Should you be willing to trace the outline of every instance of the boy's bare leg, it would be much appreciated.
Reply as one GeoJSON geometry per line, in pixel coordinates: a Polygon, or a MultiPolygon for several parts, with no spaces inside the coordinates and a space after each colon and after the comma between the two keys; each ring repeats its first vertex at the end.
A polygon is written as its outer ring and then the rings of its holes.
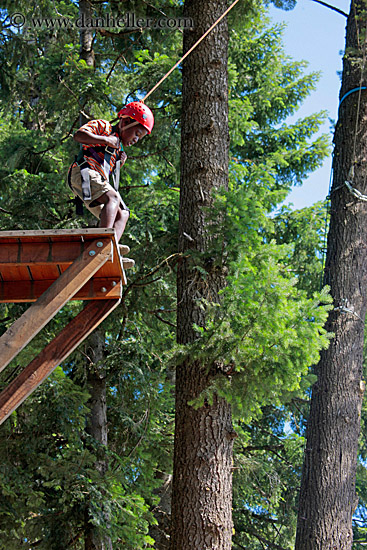
{"type": "Polygon", "coordinates": [[[104,205],[100,215],[100,226],[107,228],[113,228],[115,221],[119,208],[119,198],[117,194],[113,191],[109,191],[105,193],[94,202],[96,202],[104,205]]]}
{"type": "Polygon", "coordinates": [[[115,228],[117,241],[119,241],[121,237],[124,232],[129,216],[129,212],[125,210],[123,210],[119,207],[115,220],[113,227],[115,228]]]}
{"type": "Polygon", "coordinates": [[[117,243],[119,241],[125,229],[127,221],[129,217],[129,212],[121,209],[119,195],[114,191],[108,191],[95,201],[104,205],[100,215],[100,227],[114,228],[116,232],[117,243]]]}

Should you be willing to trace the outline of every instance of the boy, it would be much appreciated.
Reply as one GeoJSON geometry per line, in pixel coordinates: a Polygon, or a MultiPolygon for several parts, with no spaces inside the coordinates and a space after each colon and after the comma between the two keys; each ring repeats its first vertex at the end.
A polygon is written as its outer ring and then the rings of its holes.
{"type": "MultiPolygon", "coordinates": [[[[106,120],[93,120],[82,126],[74,135],[74,139],[83,145],[83,150],[74,164],[70,167],[68,176],[69,184],[74,194],[82,199],[85,205],[100,221],[100,227],[115,228],[117,241],[119,241],[124,231],[129,216],[129,212],[118,191],[120,166],[126,161],[127,157],[122,146],[132,146],[146,135],[151,133],[154,123],[153,113],[143,102],[131,102],[118,112],[119,121],[114,127],[106,120]],[[109,182],[110,174],[114,177],[114,189],[109,182]]],[[[134,261],[123,257],[123,268],[133,267],[134,261]]],[[[121,255],[129,252],[129,247],[120,244],[121,255]]]]}

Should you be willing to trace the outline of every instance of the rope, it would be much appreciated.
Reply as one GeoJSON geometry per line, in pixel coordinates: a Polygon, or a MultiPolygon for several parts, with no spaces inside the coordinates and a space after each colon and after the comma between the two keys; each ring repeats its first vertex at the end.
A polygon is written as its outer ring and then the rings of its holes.
{"type": "Polygon", "coordinates": [[[350,182],[346,181],[345,180],[345,184],[353,196],[362,201],[367,202],[367,196],[362,194],[361,192],[352,186],[350,182]]]}
{"type": "Polygon", "coordinates": [[[333,178],[333,166],[331,165],[328,194],[326,198],[325,220],[324,221],[324,240],[322,250],[322,266],[320,276],[320,292],[325,284],[325,268],[326,262],[327,240],[327,230],[330,211],[331,190],[333,178]]]}
{"type": "Polygon", "coordinates": [[[348,299],[343,298],[341,301],[340,305],[334,308],[334,311],[340,311],[340,313],[344,314],[348,313],[353,315],[359,319],[363,324],[364,322],[362,319],[354,309],[353,305],[349,303],[348,299]]]}
{"type": "Polygon", "coordinates": [[[163,82],[178,66],[205,38],[216,26],[229,12],[240,0],[235,0],[231,5],[211,26],[197,41],[179,60],[160,80],[145,96],[140,102],[144,102],[163,82]]]}
{"type": "Polygon", "coordinates": [[[339,103],[338,109],[339,109],[341,104],[344,100],[347,97],[354,92],[361,90],[366,90],[367,88],[367,87],[363,86],[357,88],[355,88],[346,93],[342,98],[339,103]]]}
{"type": "Polygon", "coordinates": [[[349,171],[348,175],[348,179],[344,181],[344,184],[339,185],[339,186],[332,190],[330,194],[327,198],[330,198],[330,195],[343,188],[344,186],[345,185],[353,196],[362,201],[367,202],[367,195],[363,195],[359,190],[354,187],[353,186],[351,182],[353,181],[354,177],[354,167],[353,164],[349,171]]]}

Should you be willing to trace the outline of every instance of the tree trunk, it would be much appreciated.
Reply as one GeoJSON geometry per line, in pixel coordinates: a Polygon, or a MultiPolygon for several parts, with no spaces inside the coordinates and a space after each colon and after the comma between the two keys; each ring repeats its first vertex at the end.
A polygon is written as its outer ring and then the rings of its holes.
{"type": "MultiPolygon", "coordinates": [[[[107,420],[106,389],[105,372],[103,364],[105,335],[103,329],[97,329],[88,339],[87,355],[89,364],[87,366],[87,381],[90,398],[88,404],[90,411],[86,428],[86,432],[95,440],[103,446],[107,446],[107,420]]],[[[112,550],[112,544],[109,537],[101,538],[93,525],[90,521],[88,508],[86,511],[85,532],[85,550],[112,550]]],[[[103,452],[101,457],[97,454],[97,460],[95,464],[96,469],[103,478],[108,468],[108,464],[103,452]]]]}
{"type": "MultiPolygon", "coordinates": [[[[80,33],[80,55],[81,59],[85,60],[87,65],[93,67],[95,63],[95,58],[93,46],[93,36],[94,30],[87,26],[81,28],[80,33]]],[[[93,14],[92,9],[92,4],[90,0],[79,0],[79,15],[82,21],[87,25],[91,19],[93,14]]]]}
{"type": "MultiPolygon", "coordinates": [[[[331,195],[331,214],[325,273],[325,282],[330,285],[335,307],[330,313],[327,324],[327,330],[335,334],[329,349],[323,352],[316,371],[318,379],[313,388],[300,496],[296,543],[295,550],[350,550],[352,546],[352,516],[358,502],[355,486],[360,418],[364,386],[362,379],[362,361],[364,337],[364,324],[367,302],[367,205],[351,193],[345,182],[350,181],[353,187],[367,195],[367,161],[366,154],[367,130],[367,111],[366,92],[357,90],[344,99],[340,105],[339,118],[334,137],[335,148],[333,165],[334,173],[331,195]],[[349,170],[354,167],[354,176],[349,170]]],[[[365,82],[365,74],[361,77],[361,63],[366,53],[365,35],[366,17],[365,6],[361,0],[352,3],[347,25],[346,44],[340,98],[365,82]],[[352,62],[351,55],[358,58],[359,63],[352,62]]]]}
{"type": "MultiPolygon", "coordinates": [[[[207,403],[197,410],[188,403],[206,389],[215,374],[215,369],[193,360],[178,367],[176,377],[176,416],[172,508],[171,550],[227,550],[231,548],[232,525],[231,514],[232,492],[232,461],[233,433],[230,405],[215,396],[213,404],[207,403]]],[[[211,242],[209,223],[203,210],[212,203],[212,190],[228,184],[228,154],[229,148],[228,115],[227,55],[228,37],[227,24],[224,19],[185,61],[183,71],[180,219],[179,224],[179,250],[184,252],[191,248],[200,253],[208,252],[211,242]]],[[[218,266],[215,258],[210,258],[205,265],[207,276],[202,276],[189,259],[183,260],[178,272],[178,320],[177,339],[180,344],[190,343],[197,337],[192,325],[205,326],[205,312],[202,308],[201,299],[218,303],[218,293],[225,283],[223,268],[218,266]]],[[[193,44],[226,9],[228,3],[224,0],[185,0],[184,15],[193,19],[195,23],[195,30],[184,33],[184,51],[188,50],[193,44]]]]}
{"type": "Polygon", "coordinates": [[[171,510],[172,479],[172,475],[162,472],[157,471],[155,477],[161,481],[161,485],[153,491],[154,495],[159,497],[159,504],[153,509],[154,516],[157,521],[157,525],[152,525],[149,530],[149,535],[155,540],[154,550],[169,550],[170,542],[169,534],[170,530],[171,510]]]}
{"type": "MultiPolygon", "coordinates": [[[[99,328],[88,338],[88,346],[87,383],[89,392],[91,396],[88,404],[90,408],[90,414],[87,421],[86,432],[94,439],[104,446],[107,446],[107,417],[105,372],[103,367],[105,334],[103,329],[99,328]]],[[[85,550],[112,550],[111,538],[107,537],[101,538],[93,524],[90,521],[90,517],[88,507],[85,513],[85,531],[84,536],[85,550]]],[[[88,66],[94,67],[95,61],[93,46],[93,29],[86,27],[80,29],[80,58],[86,61],[88,66]]],[[[82,21],[88,23],[92,16],[92,4],[90,0],[79,0],[79,15],[82,21]]],[[[104,476],[108,468],[107,460],[103,457],[97,457],[95,467],[102,477],[104,476]]],[[[89,121],[81,112],[80,117],[80,126],[89,121]]],[[[84,105],[84,101],[81,97],[80,102],[82,110],[84,105]]]]}
{"type": "MultiPolygon", "coordinates": [[[[80,28],[79,40],[80,38],[80,58],[84,60],[88,66],[93,67],[95,66],[95,56],[93,46],[93,30],[89,27],[80,28]]],[[[90,0],[79,0],[79,18],[86,23],[91,19],[93,14],[92,9],[92,5],[90,0]]],[[[90,121],[81,111],[79,118],[80,127],[90,121]]],[[[85,101],[80,97],[80,110],[83,111],[85,101]]]]}

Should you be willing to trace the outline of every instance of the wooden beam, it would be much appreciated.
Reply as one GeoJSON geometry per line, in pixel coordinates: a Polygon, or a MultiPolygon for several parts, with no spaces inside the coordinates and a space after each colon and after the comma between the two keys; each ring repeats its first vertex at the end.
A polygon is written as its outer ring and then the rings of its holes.
{"type": "Polygon", "coordinates": [[[23,239],[45,238],[54,237],[58,239],[63,237],[69,240],[70,236],[85,238],[86,237],[96,237],[100,236],[105,238],[107,236],[115,236],[115,230],[111,228],[85,228],[81,229],[62,229],[52,230],[48,229],[44,230],[26,230],[4,231],[0,232],[0,240],[3,238],[7,239],[10,238],[12,239],[17,238],[23,239]]]}
{"type": "MultiPolygon", "coordinates": [[[[13,303],[34,302],[54,283],[55,279],[50,280],[28,281],[0,282],[0,303],[13,303]]],[[[83,300],[119,298],[122,294],[122,283],[121,278],[117,277],[103,278],[98,278],[94,277],[88,281],[71,299],[74,300],[83,300]]]]}
{"type": "Polygon", "coordinates": [[[19,242],[5,243],[0,246],[0,267],[5,266],[26,264],[31,265],[56,264],[71,264],[83,251],[85,247],[85,243],[80,240],[68,242],[66,247],[64,242],[23,242],[19,242]]]}
{"type": "Polygon", "coordinates": [[[63,306],[74,296],[111,256],[112,252],[112,243],[110,239],[101,238],[91,242],[85,250],[73,263],[42,295],[8,330],[0,339],[0,373],[9,362],[16,356],[63,306]],[[102,243],[98,247],[97,243],[102,243]]]}
{"type": "Polygon", "coordinates": [[[120,302],[120,299],[114,300],[92,301],[71,321],[15,379],[0,395],[0,424],[4,422],[9,416],[42,382],[59,364],[63,362],[74,349],[103,321],[120,302]]]}

